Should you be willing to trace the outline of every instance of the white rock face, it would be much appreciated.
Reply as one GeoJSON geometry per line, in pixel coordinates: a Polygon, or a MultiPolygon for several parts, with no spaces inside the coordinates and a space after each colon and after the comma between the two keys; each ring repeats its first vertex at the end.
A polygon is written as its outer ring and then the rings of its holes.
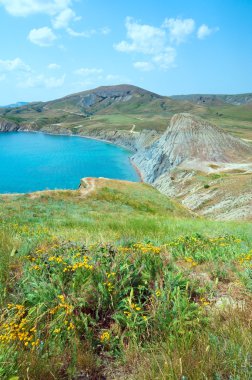
{"type": "Polygon", "coordinates": [[[132,159],[140,169],[146,181],[150,183],[154,183],[158,177],[167,172],[169,172],[175,167],[186,161],[205,161],[214,163],[225,162],[241,161],[250,155],[252,158],[252,148],[246,143],[239,139],[234,137],[217,127],[204,120],[186,113],[173,115],[170,125],[160,139],[146,149],[137,151],[139,152],[132,159]]]}
{"type": "Polygon", "coordinates": [[[186,113],[173,115],[170,125],[164,134],[152,144],[139,149],[133,157],[133,161],[140,170],[145,181],[151,184],[161,192],[169,196],[177,198],[188,208],[202,215],[213,217],[217,219],[252,219],[252,146],[204,120],[186,113]]]}

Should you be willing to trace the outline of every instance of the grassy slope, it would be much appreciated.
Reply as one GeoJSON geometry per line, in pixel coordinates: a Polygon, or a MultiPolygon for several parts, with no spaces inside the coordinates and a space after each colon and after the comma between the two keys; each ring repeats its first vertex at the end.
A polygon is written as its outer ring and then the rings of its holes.
{"type": "Polygon", "coordinates": [[[40,192],[29,195],[8,196],[4,195],[0,196],[1,207],[0,218],[8,223],[13,222],[31,227],[35,225],[44,225],[59,237],[63,237],[91,242],[95,239],[100,241],[117,240],[132,238],[136,240],[151,239],[161,244],[165,242],[167,237],[174,238],[181,234],[186,234],[202,232],[209,234],[214,230],[216,234],[235,233],[247,240],[251,231],[251,224],[231,222],[225,224],[194,217],[177,202],[166,197],[148,185],[140,183],[132,183],[124,181],[99,180],[97,190],[86,198],[81,195],[79,191],[64,191],[40,192]]]}
{"type": "Polygon", "coordinates": [[[1,307],[2,311],[0,329],[0,377],[8,380],[15,374],[25,379],[28,371],[31,380],[71,378],[82,370],[92,379],[102,379],[101,372],[108,379],[177,379],[183,377],[194,380],[235,378],[249,380],[251,376],[251,346],[252,336],[249,315],[251,308],[252,277],[251,272],[252,227],[250,223],[220,223],[194,217],[178,204],[164,196],[146,184],[98,179],[95,191],[86,195],[80,191],[41,192],[29,195],[1,196],[0,220],[2,224],[0,235],[0,265],[1,307]],[[217,309],[216,302],[230,295],[233,303],[231,308],[225,307],[217,309]],[[86,246],[83,254],[83,242],[86,246]]]}

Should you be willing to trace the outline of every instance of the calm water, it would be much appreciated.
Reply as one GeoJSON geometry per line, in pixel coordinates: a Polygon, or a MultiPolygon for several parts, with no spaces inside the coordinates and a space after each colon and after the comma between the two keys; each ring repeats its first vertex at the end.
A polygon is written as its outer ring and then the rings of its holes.
{"type": "Polygon", "coordinates": [[[28,192],[47,189],[77,189],[81,178],[86,177],[103,177],[135,181],[139,180],[138,175],[130,164],[129,159],[129,152],[121,148],[102,142],[78,137],[58,136],[47,135],[38,133],[22,133],[14,132],[12,133],[0,133],[0,193],[23,192],[28,192]]]}

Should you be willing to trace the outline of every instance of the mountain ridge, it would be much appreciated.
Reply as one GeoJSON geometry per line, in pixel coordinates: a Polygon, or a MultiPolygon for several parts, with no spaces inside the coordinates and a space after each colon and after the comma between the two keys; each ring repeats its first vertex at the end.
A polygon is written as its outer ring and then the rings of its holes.
{"type": "Polygon", "coordinates": [[[243,105],[252,104],[252,93],[243,93],[239,94],[194,94],[176,95],[172,95],[171,98],[175,100],[182,101],[187,101],[192,102],[197,104],[216,105],[226,104],[237,105],[243,105]]]}

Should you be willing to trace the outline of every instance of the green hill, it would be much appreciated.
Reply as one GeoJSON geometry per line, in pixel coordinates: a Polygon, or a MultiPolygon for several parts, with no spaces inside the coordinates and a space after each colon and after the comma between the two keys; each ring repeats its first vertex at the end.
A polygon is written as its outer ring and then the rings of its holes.
{"type": "Polygon", "coordinates": [[[166,129],[172,116],[176,113],[185,112],[200,116],[224,128],[230,132],[243,138],[252,139],[252,111],[250,99],[250,94],[231,96],[226,95],[221,96],[215,95],[208,96],[198,95],[171,97],[162,96],[131,85],[120,85],[101,87],[71,95],[48,102],[36,102],[17,108],[9,108],[0,109],[0,116],[34,130],[59,131],[70,133],[87,133],[95,129],[124,130],[129,130],[134,126],[135,130],[152,129],[162,132],[166,129]]]}

